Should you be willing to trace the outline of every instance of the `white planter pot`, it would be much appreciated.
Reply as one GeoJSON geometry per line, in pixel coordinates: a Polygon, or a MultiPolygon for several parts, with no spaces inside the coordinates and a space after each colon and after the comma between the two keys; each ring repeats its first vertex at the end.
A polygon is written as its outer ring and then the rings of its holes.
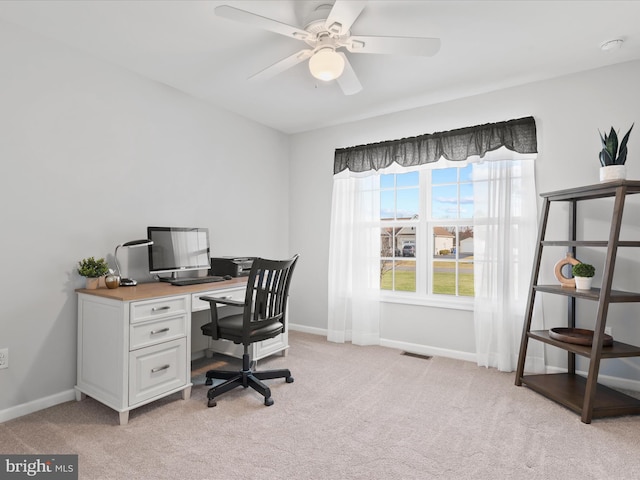
{"type": "Polygon", "coordinates": [[[576,276],[575,278],[574,276],[575,281],[575,285],[577,290],[589,290],[591,289],[593,277],[580,277],[576,276]]]}
{"type": "Polygon", "coordinates": [[[607,182],[622,179],[626,179],[626,165],[610,165],[606,166],[600,167],[600,182],[607,182]]]}

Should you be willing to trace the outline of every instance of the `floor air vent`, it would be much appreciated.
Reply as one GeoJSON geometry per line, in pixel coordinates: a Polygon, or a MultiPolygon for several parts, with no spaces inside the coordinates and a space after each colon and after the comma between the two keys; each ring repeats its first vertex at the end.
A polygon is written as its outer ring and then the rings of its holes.
{"type": "Polygon", "coordinates": [[[402,354],[403,355],[421,359],[428,360],[432,358],[431,356],[419,354],[403,351],[402,354]]]}

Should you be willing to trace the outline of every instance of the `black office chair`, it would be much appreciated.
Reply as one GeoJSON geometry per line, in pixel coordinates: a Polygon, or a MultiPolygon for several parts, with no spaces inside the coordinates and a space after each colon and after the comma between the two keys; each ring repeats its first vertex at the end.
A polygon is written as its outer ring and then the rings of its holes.
{"type": "Polygon", "coordinates": [[[216,407],[216,397],[239,386],[251,387],[265,397],[264,403],[267,407],[274,403],[270,389],[260,380],[284,378],[288,384],[294,381],[289,369],[283,369],[257,372],[252,370],[248,349],[251,344],[275,337],[285,331],[285,318],[290,280],[299,255],[288,260],[278,261],[259,258],[254,259],[248,280],[244,302],[204,295],[200,299],[210,302],[211,322],[201,327],[203,334],[216,339],[226,339],[244,346],[242,371],[238,372],[211,370],[206,373],[206,385],[213,385],[213,379],[222,379],[226,381],[210,389],[207,394],[209,407],[216,407]],[[229,305],[243,307],[242,313],[218,319],[217,304],[229,305]]]}

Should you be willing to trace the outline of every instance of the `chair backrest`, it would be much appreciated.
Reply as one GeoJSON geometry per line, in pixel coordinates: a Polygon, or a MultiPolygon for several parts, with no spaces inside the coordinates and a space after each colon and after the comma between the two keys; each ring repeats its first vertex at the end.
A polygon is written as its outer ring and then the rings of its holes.
{"type": "Polygon", "coordinates": [[[277,322],[282,323],[282,332],[284,332],[286,311],[289,288],[293,271],[299,256],[296,255],[289,260],[271,260],[260,258],[255,258],[249,275],[244,303],[243,324],[243,343],[248,344],[251,330],[277,322]]]}

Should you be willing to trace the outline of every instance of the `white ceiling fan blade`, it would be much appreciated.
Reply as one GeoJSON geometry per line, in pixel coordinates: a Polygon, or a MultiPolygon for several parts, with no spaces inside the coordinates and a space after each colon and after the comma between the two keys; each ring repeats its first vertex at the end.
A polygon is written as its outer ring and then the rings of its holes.
{"type": "Polygon", "coordinates": [[[421,56],[431,56],[436,54],[440,48],[440,38],[402,37],[362,36],[351,36],[345,46],[349,52],[356,53],[391,54],[421,56]]]}
{"type": "Polygon", "coordinates": [[[325,23],[325,27],[331,32],[340,35],[345,35],[347,33],[366,5],[366,1],[360,0],[336,0],[325,23]]]}
{"type": "Polygon", "coordinates": [[[215,14],[224,18],[251,25],[286,36],[302,40],[309,38],[309,33],[296,27],[285,24],[281,22],[252,13],[226,5],[222,5],[215,8],[215,14]]]}
{"type": "Polygon", "coordinates": [[[309,49],[304,49],[277,62],[257,73],[248,78],[252,81],[257,80],[266,80],[298,64],[311,57],[313,53],[313,51],[309,49]]]}
{"type": "Polygon", "coordinates": [[[360,92],[363,88],[357,76],[345,54],[341,52],[338,52],[343,58],[345,62],[344,70],[341,76],[336,79],[336,81],[339,85],[345,95],[352,95],[360,92]]]}

